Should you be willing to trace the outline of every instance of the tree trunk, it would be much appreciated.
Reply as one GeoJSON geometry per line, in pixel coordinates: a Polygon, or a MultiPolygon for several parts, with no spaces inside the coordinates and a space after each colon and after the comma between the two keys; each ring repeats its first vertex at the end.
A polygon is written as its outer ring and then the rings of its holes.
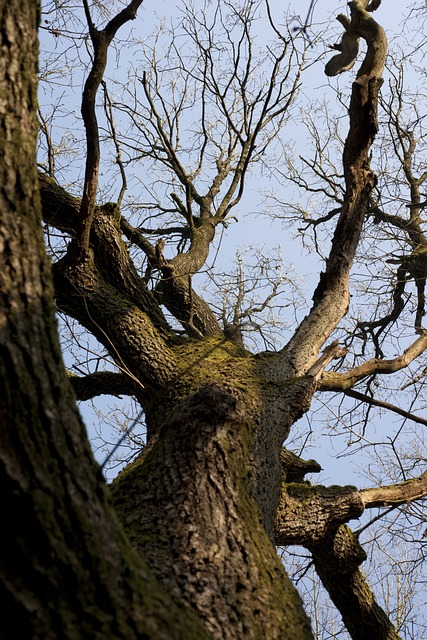
{"type": "Polygon", "coordinates": [[[140,458],[126,468],[112,485],[113,501],[120,518],[131,541],[167,589],[190,604],[214,638],[311,638],[310,625],[302,610],[300,598],[285,574],[270,536],[280,493],[279,451],[284,435],[295,418],[294,406],[300,412],[304,399],[314,387],[310,381],[283,389],[281,396],[266,383],[265,393],[255,361],[239,347],[223,340],[210,339],[207,343],[194,343],[192,357],[186,347],[185,368],[171,387],[161,389],[148,414],[148,426],[153,425],[150,442],[140,458]],[[293,406],[289,399],[290,394],[296,402],[293,406]],[[271,402],[273,391],[277,402],[271,402]]]}
{"type": "MultiPolygon", "coordinates": [[[[267,356],[256,357],[224,337],[209,337],[197,340],[176,339],[154,313],[148,292],[139,294],[118,226],[104,207],[97,210],[94,222],[93,257],[73,263],[73,254],[55,265],[55,283],[58,305],[92,331],[115,358],[120,354],[122,368],[129,379],[137,381],[134,391],[144,406],[150,445],[139,461],[124,471],[113,486],[114,501],[127,534],[164,586],[193,609],[215,638],[235,637],[237,621],[244,637],[263,638],[267,627],[269,637],[311,638],[311,632],[299,598],[276,556],[273,541],[273,523],[280,496],[281,474],[279,452],[292,424],[309,406],[316,384],[312,377],[295,379],[282,367],[285,383],[268,380],[268,370],[272,360],[267,356]],[[238,466],[219,436],[230,420],[225,414],[212,425],[207,418],[212,404],[209,394],[212,385],[239,407],[239,418],[233,418],[234,438],[233,446],[239,453],[238,466]],[[219,527],[217,513],[209,505],[213,497],[200,491],[207,481],[206,474],[222,486],[223,516],[219,527]],[[186,434],[179,414],[196,396],[200,400],[190,416],[199,431],[186,434]],[[209,530],[220,540],[218,558],[228,566],[218,566],[211,558],[209,530]],[[191,558],[178,552],[188,547],[189,530],[194,538],[205,541],[194,548],[191,558]],[[193,499],[185,506],[189,516],[183,521],[181,508],[177,508],[177,494],[193,499]],[[178,472],[169,479],[168,470],[178,466],[186,471],[187,484],[178,472]],[[195,440],[206,433],[212,441],[209,447],[195,440]],[[203,404],[197,394],[206,394],[208,411],[202,412],[203,404]],[[236,492],[229,495],[225,487],[237,486],[236,492]],[[169,546],[171,530],[178,540],[169,546]],[[214,600],[219,616],[211,613],[214,600]],[[236,514],[231,520],[225,515],[229,510],[236,514]],[[171,569],[179,566],[179,580],[171,569]],[[230,535],[241,542],[229,543],[230,535]],[[253,573],[256,584],[246,578],[253,573]]],[[[58,211],[58,205],[54,205],[55,187],[43,179],[42,194],[46,208],[58,211]]],[[[64,217],[72,224],[71,210],[78,206],[59,191],[57,197],[64,207],[64,217]]]]}
{"type": "Polygon", "coordinates": [[[3,388],[0,398],[0,526],[0,594],[2,605],[2,638],[165,638],[204,638],[205,632],[187,611],[173,603],[129,546],[108,502],[106,488],[94,462],[70,385],[66,378],[58,344],[50,269],[44,250],[35,156],[37,96],[36,92],[38,3],[33,0],[0,0],[1,33],[0,92],[0,373],[3,388]]]}
{"type": "MultiPolygon", "coordinates": [[[[141,529],[135,542],[164,586],[181,600],[178,606],[158,583],[128,544],[108,502],[106,487],[97,471],[62,363],[56,329],[50,268],[43,249],[35,158],[37,33],[38,5],[34,0],[2,0],[0,4],[2,52],[0,83],[3,107],[0,111],[0,151],[1,189],[0,193],[1,293],[0,372],[3,384],[0,406],[1,436],[0,462],[1,510],[1,557],[2,635],[24,638],[204,638],[208,628],[215,637],[282,638],[308,638],[312,636],[298,596],[288,581],[261,522],[262,518],[253,496],[254,483],[247,472],[254,415],[259,415],[255,397],[250,397],[250,410],[224,390],[210,387],[190,398],[162,428],[166,438],[153,436],[151,449],[143,461],[152,471],[152,477],[135,473],[136,464],[119,481],[134,478],[126,488],[127,500],[143,491],[137,512],[145,526],[155,511],[158,522],[141,529]],[[203,621],[203,629],[183,603],[190,604],[203,621]],[[154,537],[148,545],[141,540],[150,534],[154,537]]],[[[135,308],[141,319],[140,333],[145,333],[149,316],[152,344],[164,349],[162,370],[153,369],[154,359],[144,361],[153,379],[170,379],[171,356],[164,338],[166,326],[144,293],[135,308]]],[[[94,276],[89,284],[97,301],[102,300],[103,289],[94,276]]],[[[82,263],[76,277],[87,276],[82,263]]],[[[124,320],[133,314],[128,308],[122,315],[124,320]]]]}

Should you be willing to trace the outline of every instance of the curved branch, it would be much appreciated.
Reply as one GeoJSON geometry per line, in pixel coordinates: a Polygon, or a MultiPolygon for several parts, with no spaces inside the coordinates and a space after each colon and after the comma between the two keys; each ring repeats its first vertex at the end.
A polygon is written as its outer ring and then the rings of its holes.
{"type": "Polygon", "coordinates": [[[95,104],[97,92],[103,77],[107,62],[108,49],[118,29],[130,20],[135,19],[137,11],[143,0],[133,0],[121,12],[111,19],[103,30],[98,31],[92,21],[87,0],[84,0],[84,7],[94,51],[94,56],[92,66],[84,86],[81,109],[82,116],[86,132],[87,153],[85,173],[85,179],[79,215],[78,242],[79,251],[85,255],[89,247],[90,230],[95,210],[99,171],[100,155],[99,135],[95,104]]]}
{"type": "MultiPolygon", "coordinates": [[[[161,244],[157,243],[156,248],[146,239],[139,229],[133,228],[125,219],[121,218],[121,229],[128,239],[142,249],[148,258],[148,267],[146,273],[146,281],[150,278],[152,270],[156,269],[161,271],[162,277],[154,292],[158,299],[182,325],[191,337],[199,338],[205,336],[221,335],[221,328],[215,315],[208,303],[195,292],[192,286],[192,275],[197,272],[206,259],[209,246],[209,238],[193,245],[193,250],[186,254],[178,254],[174,259],[166,260],[161,252],[161,244]]],[[[208,236],[211,234],[207,229],[208,236]]]]}
{"type": "Polygon", "coordinates": [[[323,373],[320,383],[320,390],[325,391],[344,391],[351,388],[359,381],[375,373],[384,374],[391,374],[403,369],[407,366],[427,349],[427,332],[425,332],[399,356],[393,359],[388,360],[384,360],[377,358],[372,359],[346,372],[342,373],[328,371],[323,373]]]}
{"type": "Polygon", "coordinates": [[[345,30],[340,43],[333,45],[332,49],[337,49],[340,53],[329,60],[325,67],[325,74],[329,76],[334,76],[351,69],[354,65],[359,51],[359,38],[350,27],[350,20],[344,14],[339,14],[336,19],[341,23],[345,30]]]}
{"type": "MultiPolygon", "coordinates": [[[[370,0],[355,0],[348,3],[351,11],[351,22],[345,15],[341,14],[337,16],[337,20],[342,24],[345,30],[340,43],[333,45],[332,48],[341,52],[332,58],[325,66],[325,74],[329,76],[334,76],[351,69],[355,64],[359,49],[359,36],[364,37],[368,43],[368,51],[363,64],[359,71],[358,78],[373,66],[377,65],[381,58],[375,50],[376,47],[380,48],[384,48],[384,60],[386,43],[385,39],[378,39],[377,26],[375,22],[368,12],[376,10],[381,5],[381,0],[377,0],[368,4],[370,0]],[[371,48],[369,49],[370,40],[367,36],[367,31],[372,31],[374,36],[371,48]]],[[[377,75],[381,75],[382,69],[378,68],[377,75]]]]}

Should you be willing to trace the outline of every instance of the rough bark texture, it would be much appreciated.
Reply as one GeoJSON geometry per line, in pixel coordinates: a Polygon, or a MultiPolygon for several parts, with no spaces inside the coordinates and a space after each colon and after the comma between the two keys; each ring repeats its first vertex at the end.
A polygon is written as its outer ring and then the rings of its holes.
{"type": "Polygon", "coordinates": [[[358,567],[366,558],[366,554],[349,528],[343,525],[337,531],[334,537],[325,546],[325,541],[319,546],[315,545],[311,548],[315,567],[318,574],[332,599],[342,615],[343,621],[353,640],[399,640],[399,636],[389,619],[377,602],[358,567]]]}
{"type": "MultiPolygon", "coordinates": [[[[265,363],[223,337],[198,340],[176,339],[155,311],[150,294],[139,279],[140,293],[133,276],[134,271],[119,232],[119,226],[104,208],[97,208],[92,227],[93,240],[90,260],[82,260],[72,251],[54,267],[58,307],[77,319],[97,337],[131,380],[140,382],[140,391],[136,393],[144,406],[148,431],[154,446],[165,447],[165,440],[172,439],[176,456],[183,455],[182,466],[189,466],[193,456],[203,455],[205,474],[211,466],[218,469],[218,483],[234,484],[234,459],[223,466],[223,451],[215,445],[209,453],[199,444],[187,442],[172,431],[178,428],[175,422],[169,423],[182,401],[208,385],[216,384],[244,407],[251,426],[250,431],[242,424],[239,446],[245,450],[247,494],[242,501],[245,505],[249,499],[252,507],[240,514],[251,521],[242,522],[243,532],[250,530],[255,512],[265,528],[254,529],[252,545],[259,551],[250,551],[250,538],[237,531],[240,520],[235,519],[236,535],[247,542],[249,550],[237,552],[234,561],[224,549],[222,553],[230,566],[235,562],[235,573],[240,568],[244,587],[227,584],[228,576],[222,569],[223,584],[205,559],[197,559],[198,571],[196,579],[190,566],[181,568],[180,580],[174,591],[195,610],[215,637],[232,637],[237,618],[248,637],[262,637],[262,624],[268,624],[270,637],[281,637],[285,630],[292,637],[311,637],[299,597],[287,579],[281,566],[277,564],[272,543],[273,520],[280,495],[280,447],[292,424],[308,407],[316,386],[312,378],[292,379],[284,384],[269,381],[264,377],[265,363]],[[274,575],[281,574],[274,583],[262,576],[256,587],[242,577],[248,573],[258,574],[260,548],[268,563],[274,559],[274,575]],[[194,600],[194,581],[206,585],[211,597],[194,600]],[[218,600],[217,609],[222,612],[215,624],[211,609],[213,600],[218,600]],[[239,592],[238,600],[223,597],[237,588],[239,592]]],[[[145,528],[152,519],[156,524],[156,535],[150,534],[151,545],[138,548],[169,590],[175,578],[157,570],[160,565],[170,566],[170,557],[165,556],[164,541],[173,529],[185,548],[188,534],[181,510],[167,510],[171,521],[162,517],[163,509],[154,518],[153,507],[161,492],[174,505],[177,485],[169,483],[164,469],[177,464],[162,453],[158,464],[149,467],[158,471],[158,489],[154,475],[150,480],[145,473],[139,480],[140,466],[133,467],[119,478],[120,494],[116,501],[126,532],[133,538],[144,539],[145,528]],[[146,499],[151,496],[150,508],[146,508],[146,499]],[[135,534],[135,522],[139,528],[139,536],[135,534]],[[130,528],[126,512],[133,523],[130,528]],[[169,496],[168,486],[174,489],[169,496]]],[[[41,178],[42,199],[52,222],[62,209],[66,226],[72,223],[73,202],[49,181],[41,178]]],[[[193,536],[202,540],[206,535],[206,528],[216,531],[218,522],[198,513],[207,497],[200,495],[200,482],[192,488],[186,487],[188,495],[195,494],[193,536]]],[[[227,541],[229,519],[219,535],[227,541]]],[[[199,419],[201,432],[203,420],[199,419]]]]}
{"type": "Polygon", "coordinates": [[[346,628],[354,640],[377,638],[381,640],[398,640],[398,635],[389,618],[378,604],[373,593],[359,568],[366,559],[366,553],[351,530],[343,524],[351,519],[358,518],[366,508],[389,504],[396,504],[421,494],[425,495],[425,477],[401,485],[357,491],[355,487],[334,487],[313,486],[303,480],[302,472],[318,471],[312,461],[296,461],[285,451],[282,457],[285,484],[275,523],[275,539],[279,545],[301,544],[311,552],[315,568],[336,607],[340,611],[346,628]],[[289,475],[296,478],[293,483],[289,484],[289,475]],[[298,468],[299,477],[295,477],[298,468]]]}
{"type": "Polygon", "coordinates": [[[163,426],[141,460],[129,466],[113,484],[113,501],[133,544],[147,560],[161,582],[172,592],[189,603],[215,638],[311,638],[310,627],[293,588],[285,574],[263,525],[263,518],[253,496],[248,447],[254,428],[253,414],[258,411],[251,405],[255,399],[234,396],[217,386],[208,385],[189,397],[163,426]]]}
{"type": "Polygon", "coordinates": [[[225,340],[212,339],[176,346],[176,360],[181,366],[174,379],[150,398],[146,412],[151,441],[142,458],[124,471],[113,485],[114,503],[128,534],[163,583],[195,608],[215,638],[232,637],[238,628],[238,637],[262,637],[267,628],[269,637],[311,637],[298,597],[277,561],[272,543],[272,527],[280,490],[279,448],[293,421],[301,413],[305,397],[311,398],[314,388],[311,379],[297,381],[280,388],[262,379],[257,360],[238,346],[225,340]],[[262,569],[264,556],[268,570],[262,569]],[[192,551],[181,556],[194,543],[192,551]]]}

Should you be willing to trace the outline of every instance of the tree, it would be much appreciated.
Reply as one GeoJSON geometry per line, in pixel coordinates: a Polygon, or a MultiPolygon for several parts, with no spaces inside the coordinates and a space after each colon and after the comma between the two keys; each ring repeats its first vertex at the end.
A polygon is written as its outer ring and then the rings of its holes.
{"type": "Polygon", "coordinates": [[[2,167],[1,372],[5,392],[1,399],[2,437],[2,589],[5,629],[20,637],[184,638],[313,638],[299,598],[276,554],[274,544],[304,545],[352,637],[398,638],[392,624],[376,601],[359,568],[366,555],[346,523],[369,507],[408,503],[426,494],[425,474],[402,484],[364,489],[314,486],[304,482],[304,474],[320,470],[316,461],[305,461],[281,447],[296,421],[308,411],[317,391],[345,391],[374,374],[393,374],[425,352],[427,337],[417,322],[419,337],[395,358],[375,357],[348,369],[343,362],[347,351],[331,336],[349,310],[349,276],[377,183],[369,161],[378,125],[377,113],[386,49],[385,32],[370,14],[381,2],[351,1],[349,18],[339,16],[345,33],[325,71],[332,76],[354,64],[359,38],[365,39],[368,49],[352,86],[348,130],[343,153],[343,196],[328,258],[314,294],[312,307],[282,349],[253,354],[243,346],[242,328],[250,314],[239,303],[223,328],[209,303],[194,291],[193,280],[206,262],[213,241],[241,199],[252,164],[262,159],[285,123],[297,90],[304,56],[290,30],[282,34],[266,11],[276,41],[266,49],[270,76],[259,75],[251,31],[260,3],[216,3],[183,21],[183,28],[194,47],[194,57],[186,57],[173,33],[167,58],[182,75],[163,91],[161,63],[153,46],[151,68],[139,76],[132,107],[111,98],[104,79],[108,49],[119,30],[135,17],[142,0],[133,0],[99,29],[93,16],[102,3],[83,3],[93,53],[81,100],[87,151],[81,198],[59,185],[53,174],[54,148],[45,125],[50,172],[38,172],[39,202],[35,158],[36,116],[35,84],[37,3],[1,1],[2,49],[5,55],[0,78],[6,107],[0,111],[2,167]],[[70,387],[80,399],[105,394],[131,394],[144,410],[149,441],[139,457],[107,488],[91,455],[70,387]],[[56,304],[61,313],[75,319],[101,343],[117,368],[67,380],[60,357],[54,321],[53,293],[39,225],[40,203],[44,222],[68,238],[52,268],[56,304]],[[168,207],[155,199],[149,227],[132,225],[122,213],[127,164],[141,160],[164,168],[158,182],[169,197],[168,207]],[[123,185],[116,202],[99,202],[102,130],[98,122],[96,97],[100,87],[104,90],[106,120],[123,185]],[[199,130],[182,135],[189,104],[200,106],[199,130]],[[131,119],[134,135],[117,134],[113,104],[131,119]],[[145,271],[140,275],[125,240],[145,256],[145,271]],[[225,44],[231,52],[231,69],[223,69],[225,44]],[[337,370],[325,370],[336,359],[337,370]],[[169,238],[179,238],[173,251],[169,238]],[[160,213],[166,222],[155,227],[160,213]],[[183,163],[185,149],[192,162],[183,163]],[[120,155],[127,148],[129,163],[120,155]]]}

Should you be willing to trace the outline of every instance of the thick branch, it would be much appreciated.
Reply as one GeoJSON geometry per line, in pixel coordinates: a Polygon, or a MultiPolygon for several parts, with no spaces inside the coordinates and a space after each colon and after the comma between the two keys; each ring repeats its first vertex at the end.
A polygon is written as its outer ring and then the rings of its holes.
{"type": "Polygon", "coordinates": [[[284,463],[284,476],[298,482],[286,481],[282,486],[282,495],[275,522],[275,540],[277,545],[300,544],[309,548],[320,545],[334,535],[338,527],[352,519],[360,517],[366,508],[374,508],[406,504],[427,496],[427,471],[418,477],[402,483],[359,490],[352,486],[336,486],[326,487],[305,482],[301,478],[308,472],[317,472],[320,468],[315,461],[301,462],[306,468],[296,467],[293,454],[282,452],[282,463],[284,463]]]}
{"type": "MultiPolygon", "coordinates": [[[[209,222],[195,232],[194,246],[190,254],[179,254],[175,260],[168,261],[164,258],[159,265],[155,248],[140,231],[129,224],[110,203],[98,208],[99,214],[91,230],[91,243],[94,249],[97,263],[101,266],[105,279],[116,286],[120,285],[120,292],[127,291],[129,296],[141,309],[149,311],[150,316],[165,330],[167,324],[157,316],[161,311],[155,308],[153,299],[148,293],[145,283],[137,274],[126,249],[119,237],[118,223],[121,230],[132,243],[137,244],[145,253],[151,267],[161,269],[163,276],[157,292],[160,301],[185,328],[189,335],[193,337],[220,335],[221,330],[215,315],[207,303],[195,293],[191,285],[191,276],[203,265],[208,253],[210,241],[213,235],[213,227],[209,222]]],[[[76,219],[80,205],[80,200],[72,196],[54,180],[43,173],[39,171],[39,180],[44,222],[75,238],[76,231],[76,219]]]]}
{"type": "Polygon", "coordinates": [[[396,506],[409,503],[417,499],[424,498],[427,494],[427,470],[421,476],[412,479],[403,483],[375,488],[360,489],[359,494],[364,504],[365,508],[373,508],[391,506],[396,506]]]}
{"type": "Polygon", "coordinates": [[[126,396],[134,395],[140,386],[128,376],[122,373],[106,372],[99,372],[83,376],[78,376],[68,371],[68,376],[78,401],[85,401],[100,395],[126,396]]]}
{"type": "MultiPolygon", "coordinates": [[[[66,257],[54,265],[54,283],[58,308],[71,317],[75,318],[97,338],[120,368],[136,378],[148,389],[156,388],[171,378],[176,371],[175,357],[168,343],[166,332],[151,319],[147,306],[143,311],[146,300],[140,297],[138,307],[136,303],[138,290],[132,292],[129,285],[122,287],[120,283],[127,279],[125,274],[113,269],[117,278],[117,287],[104,278],[98,269],[93,268],[92,261],[81,261],[78,267],[66,257]]],[[[155,313],[156,305],[152,302],[152,308],[155,313]]]]}
{"type": "MultiPolygon", "coordinates": [[[[312,552],[315,567],[332,600],[339,610],[347,629],[354,640],[370,639],[398,640],[398,635],[386,614],[376,602],[372,592],[359,567],[366,558],[365,552],[352,532],[344,523],[361,515],[365,508],[374,508],[405,504],[427,496],[427,470],[419,477],[400,484],[358,490],[354,487],[334,487],[312,486],[301,481],[306,470],[302,469],[302,473],[298,475],[300,484],[284,483],[275,525],[275,540],[277,545],[301,544],[312,552]]],[[[292,469],[295,464],[294,455],[285,452],[285,474],[287,464],[292,469]]]]}
{"type": "MultiPolygon", "coordinates": [[[[140,278],[130,258],[126,247],[121,238],[121,231],[124,225],[132,229],[121,217],[119,209],[112,203],[106,203],[103,207],[99,207],[96,221],[91,230],[91,243],[93,248],[96,267],[101,273],[106,282],[116,288],[120,296],[126,295],[127,299],[148,315],[153,322],[164,334],[168,334],[169,329],[161,311],[142,278],[140,278]]],[[[39,172],[39,183],[42,205],[43,221],[49,225],[73,237],[76,232],[76,217],[80,204],[80,200],[71,195],[54,180],[43,173],[39,172]]],[[[87,262],[83,269],[94,268],[93,264],[87,262]]],[[[154,248],[146,241],[151,249],[151,254],[154,255],[154,248]]],[[[61,297],[64,291],[59,291],[57,296],[61,297]]],[[[77,266],[74,272],[79,273],[77,266]]]]}
{"type": "MultiPolygon", "coordinates": [[[[171,333],[159,306],[132,264],[127,248],[122,239],[119,225],[120,213],[115,206],[108,203],[98,209],[96,218],[92,226],[91,239],[93,247],[86,260],[82,260],[76,265],[74,260],[67,255],[54,265],[54,281],[56,292],[56,299],[59,309],[77,320],[91,332],[108,351],[119,368],[149,386],[159,384],[169,378],[175,367],[174,357],[167,343],[171,333]]],[[[52,181],[46,180],[42,192],[42,201],[48,210],[45,215],[61,228],[64,224],[59,218],[62,213],[67,221],[77,202],[52,181]]]]}
{"type": "Polygon", "coordinates": [[[365,552],[351,530],[346,526],[341,526],[333,537],[327,544],[323,543],[311,549],[315,568],[333,602],[340,612],[344,623],[353,640],[399,640],[399,636],[385,612],[378,604],[366,580],[358,567],[366,558],[365,552]]]}
{"type": "Polygon", "coordinates": [[[217,336],[223,334],[217,319],[211,308],[204,299],[195,292],[192,286],[192,281],[191,276],[182,275],[168,264],[162,268],[162,279],[156,289],[159,299],[173,315],[182,325],[189,336],[197,338],[208,336],[217,336]]]}
{"type": "Polygon", "coordinates": [[[71,237],[75,237],[77,226],[77,219],[80,206],[81,200],[71,195],[52,178],[39,170],[38,174],[40,195],[41,197],[43,222],[56,229],[67,234],[71,237]]]}
{"type": "Polygon", "coordinates": [[[316,544],[320,544],[333,535],[340,525],[360,516],[365,508],[356,488],[352,486],[339,487],[335,486],[327,487],[305,483],[291,483],[283,485],[281,501],[277,513],[275,525],[275,540],[277,545],[299,544],[308,548],[316,544]]]}

